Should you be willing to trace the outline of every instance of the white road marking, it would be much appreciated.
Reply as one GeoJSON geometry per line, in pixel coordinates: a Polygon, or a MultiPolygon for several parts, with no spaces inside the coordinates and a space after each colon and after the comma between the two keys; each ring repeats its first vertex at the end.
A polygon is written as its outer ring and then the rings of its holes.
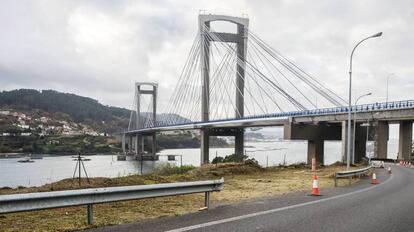
{"type": "Polygon", "coordinates": [[[382,183],[356,191],[331,197],[313,201],[298,204],[269,210],[248,214],[229,218],[208,222],[195,225],[166,231],[167,232],[183,232],[198,229],[205,227],[226,223],[239,220],[255,217],[282,211],[301,207],[314,204],[345,197],[374,189],[387,183],[393,179],[395,175],[390,175],[392,176],[382,183]]]}

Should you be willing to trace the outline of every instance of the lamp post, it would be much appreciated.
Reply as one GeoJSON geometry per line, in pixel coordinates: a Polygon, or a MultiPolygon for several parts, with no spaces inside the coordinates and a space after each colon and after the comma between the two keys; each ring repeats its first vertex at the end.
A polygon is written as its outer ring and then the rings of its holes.
{"type": "MultiPolygon", "coordinates": [[[[352,158],[352,164],[355,164],[355,143],[356,139],[355,141],[356,129],[356,110],[354,113],[353,120],[354,118],[353,127],[353,141],[352,158]]],[[[355,102],[355,108],[357,105],[358,101],[362,98],[366,96],[368,96],[372,95],[371,91],[370,93],[364,94],[358,97],[355,102]]]]}
{"type": "Polygon", "coordinates": [[[351,53],[350,60],[349,79],[349,99],[348,104],[349,102],[348,117],[348,129],[347,134],[348,132],[347,141],[347,169],[348,171],[350,167],[350,163],[351,143],[351,118],[352,104],[351,100],[352,94],[352,59],[356,48],[363,42],[371,38],[379,37],[382,35],[382,31],[378,33],[373,35],[365,38],[356,44],[351,53]]]}

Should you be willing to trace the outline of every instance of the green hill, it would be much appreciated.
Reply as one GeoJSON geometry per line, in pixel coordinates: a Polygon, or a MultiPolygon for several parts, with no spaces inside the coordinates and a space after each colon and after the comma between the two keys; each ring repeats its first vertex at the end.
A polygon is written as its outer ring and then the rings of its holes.
{"type": "Polygon", "coordinates": [[[67,114],[76,122],[83,122],[88,119],[96,121],[105,121],[112,120],[115,118],[121,118],[128,119],[130,114],[129,110],[122,108],[106,106],[99,103],[97,100],[68,93],[63,93],[52,90],[45,90],[39,91],[31,89],[19,89],[21,90],[4,91],[0,93],[0,107],[9,107],[20,110],[39,109],[51,113],[55,113],[59,112],[67,114]]]}
{"type": "MultiPolygon", "coordinates": [[[[128,126],[131,113],[128,109],[103,105],[96,100],[68,93],[63,93],[52,90],[47,90],[19,89],[21,90],[4,91],[0,92],[0,152],[29,152],[46,153],[72,153],[79,149],[91,153],[112,151],[114,147],[120,147],[120,143],[103,136],[93,137],[97,135],[104,135],[125,130],[128,126]]],[[[191,134],[180,134],[171,136],[163,135],[159,136],[158,147],[162,148],[200,147],[199,137],[191,134]]],[[[191,121],[178,115],[161,113],[157,115],[157,119],[174,118],[179,122],[191,121]]],[[[212,138],[212,146],[229,146],[224,140],[217,138],[212,138]]],[[[142,116],[149,117],[149,113],[143,111],[142,116]]]]}
{"type": "MultiPolygon", "coordinates": [[[[0,92],[0,108],[5,109],[14,109],[28,114],[29,115],[33,113],[33,111],[40,111],[52,114],[56,117],[63,117],[77,123],[84,123],[102,132],[108,132],[110,133],[124,130],[128,126],[130,115],[130,110],[123,108],[108,106],[102,104],[93,98],[84,97],[69,93],[64,93],[52,90],[42,90],[40,91],[32,89],[18,89],[20,90],[4,91],[0,92]]],[[[158,114],[157,117],[162,120],[163,118],[170,117],[174,117],[182,121],[190,121],[178,115],[158,114]]],[[[148,113],[142,112],[144,117],[148,116],[148,113]]]]}

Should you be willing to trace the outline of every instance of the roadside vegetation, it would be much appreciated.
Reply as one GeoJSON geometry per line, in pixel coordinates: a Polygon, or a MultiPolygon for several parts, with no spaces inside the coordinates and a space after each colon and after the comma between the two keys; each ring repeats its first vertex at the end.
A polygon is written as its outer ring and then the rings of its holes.
{"type": "MultiPolygon", "coordinates": [[[[190,166],[177,167],[169,164],[159,167],[151,174],[142,176],[136,175],[114,178],[91,178],[89,184],[85,178],[82,182],[82,188],[152,184],[213,179],[225,178],[225,187],[223,191],[211,194],[211,207],[258,198],[277,196],[291,192],[304,191],[304,195],[311,191],[311,183],[313,175],[309,166],[302,164],[264,168],[251,161],[243,163],[224,163],[210,164],[197,168],[190,166]]],[[[190,195],[121,202],[94,205],[94,225],[90,226],[86,224],[86,208],[85,206],[0,215],[0,227],[2,231],[73,231],[83,229],[137,221],[167,216],[176,216],[196,211],[203,206],[203,194],[194,194],[190,195]]],[[[0,189],[0,195],[34,192],[54,191],[80,188],[75,180],[67,179],[58,182],[44,185],[40,187],[20,188],[13,189],[9,188],[0,189]]],[[[317,173],[320,187],[323,194],[323,188],[333,187],[334,183],[333,178],[335,171],[345,169],[341,164],[335,164],[330,166],[318,167],[317,173]]],[[[339,185],[347,184],[349,180],[340,180],[339,185]]]]}

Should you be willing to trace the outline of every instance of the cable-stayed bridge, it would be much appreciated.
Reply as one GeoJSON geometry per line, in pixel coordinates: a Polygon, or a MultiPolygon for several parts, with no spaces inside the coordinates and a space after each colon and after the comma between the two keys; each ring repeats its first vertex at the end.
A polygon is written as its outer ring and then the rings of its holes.
{"type": "Polygon", "coordinates": [[[139,82],[135,84],[135,93],[129,126],[123,134],[123,149],[128,142],[129,151],[135,150],[136,155],[144,152],[143,136],[152,136],[152,149],[155,155],[156,134],[162,131],[181,130],[200,130],[201,138],[201,163],[209,162],[209,136],[235,136],[235,153],[240,154],[244,153],[244,129],[248,127],[283,126],[285,139],[308,140],[308,160],[314,158],[323,163],[324,140],[342,140],[344,158],[346,150],[346,115],[352,110],[354,121],[352,125],[355,142],[351,152],[355,155],[354,161],[359,161],[365,154],[366,140],[375,140],[375,153],[377,157],[387,157],[388,123],[400,123],[400,141],[399,158],[408,159],[411,152],[412,130],[412,120],[414,120],[414,104],[413,100],[359,105],[349,108],[345,100],[303,69],[271,47],[249,28],[249,20],[245,18],[218,15],[202,14],[199,18],[199,29],[186,60],[177,84],[167,105],[157,107],[158,84],[154,83],[145,83],[139,82]],[[226,22],[233,27],[231,32],[215,31],[215,25],[219,22],[226,22]]]}

